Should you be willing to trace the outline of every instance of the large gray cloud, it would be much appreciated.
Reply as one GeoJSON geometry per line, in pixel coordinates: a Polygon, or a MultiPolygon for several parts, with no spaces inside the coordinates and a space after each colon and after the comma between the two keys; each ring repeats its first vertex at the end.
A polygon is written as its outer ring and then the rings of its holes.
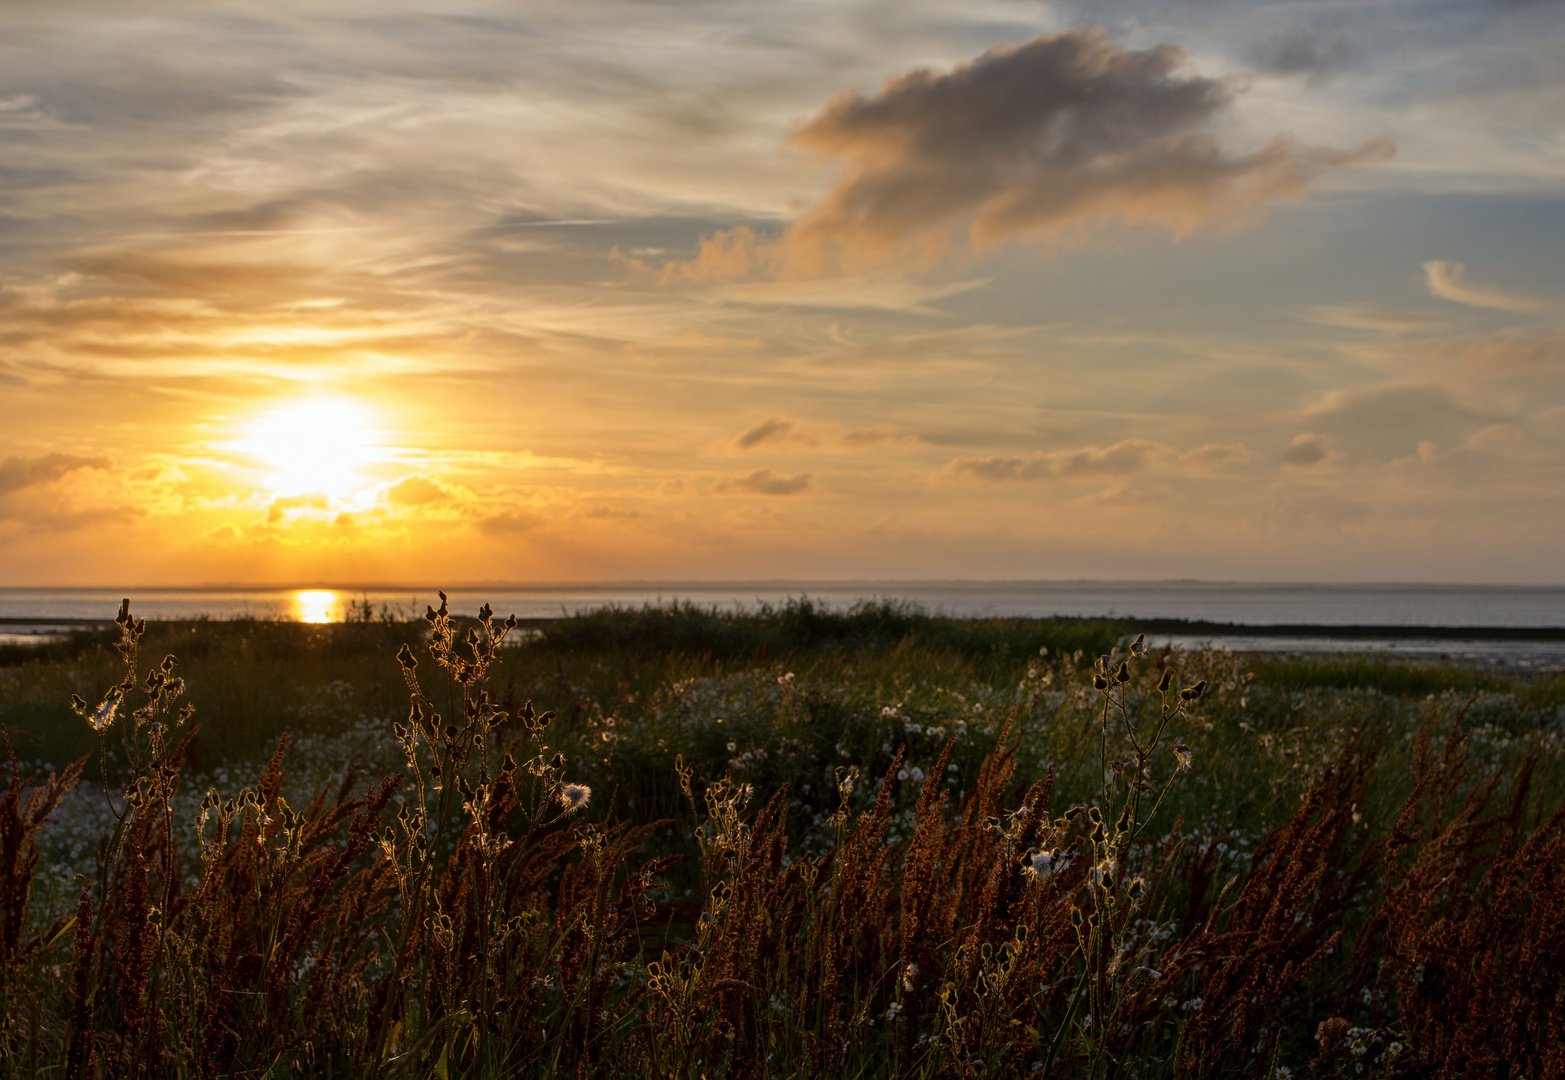
{"type": "Polygon", "coordinates": [[[1347,151],[1306,147],[1283,135],[1251,153],[1229,153],[1208,130],[1234,97],[1231,85],[1221,80],[1181,73],[1185,54],[1171,45],[1138,50],[1121,48],[1102,29],[1041,36],[1016,47],[994,47],[975,60],[944,72],[921,69],[887,80],[877,94],[842,93],[791,135],[796,145],[843,163],[843,174],[820,203],[796,222],[789,237],[794,259],[817,257],[833,248],[876,251],[912,242],[938,246],[954,230],[965,225],[973,242],[982,247],[1018,234],[1054,236],[1073,228],[1113,221],[1157,225],[1181,235],[1203,224],[1248,216],[1271,200],[1298,196],[1326,169],[1381,159],[1393,152],[1388,139],[1375,139],[1347,151]]]}

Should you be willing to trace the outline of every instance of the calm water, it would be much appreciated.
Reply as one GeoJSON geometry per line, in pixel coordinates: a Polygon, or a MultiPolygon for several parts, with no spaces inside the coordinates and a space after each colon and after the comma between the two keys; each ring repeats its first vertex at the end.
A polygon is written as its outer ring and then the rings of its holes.
{"type": "MultiPolygon", "coordinates": [[[[1291,624],[1324,626],[1565,627],[1565,586],[1305,585],[1190,582],[1015,582],[919,581],[915,582],[705,582],[446,589],[454,612],[469,615],[487,600],[501,616],[548,617],[614,604],[636,606],[677,601],[730,609],[804,596],[838,609],[863,600],[897,600],[915,603],[930,612],[960,616],[1106,616],[1189,619],[1250,625],[1291,624]]],[[[426,604],[439,604],[434,587],[360,590],[226,589],[0,589],[0,619],[112,619],[123,595],[131,597],[133,613],[146,618],[237,617],[326,621],[341,619],[350,605],[366,601],[378,612],[383,606],[405,615],[421,615],[426,604]]]]}
{"type": "MultiPolygon", "coordinates": [[[[1421,640],[1415,632],[1374,640],[1311,635],[1307,637],[1247,636],[1241,627],[1265,625],[1529,628],[1565,626],[1565,587],[1386,585],[1300,585],[1191,582],[939,582],[707,582],[447,589],[453,612],[472,615],[487,600],[501,616],[550,617],[614,604],[625,606],[684,602],[733,610],[805,596],[836,609],[866,600],[905,600],[933,613],[961,616],[1107,616],[1187,619],[1236,624],[1234,632],[1199,637],[1154,635],[1153,644],[1212,645],[1243,651],[1288,652],[1370,651],[1411,658],[1441,657],[1483,666],[1543,670],[1565,670],[1565,641],[1421,640]]],[[[350,605],[366,603],[406,617],[421,614],[426,604],[439,604],[435,588],[363,589],[0,589],[0,620],[31,620],[32,625],[0,624],[0,641],[40,641],[65,628],[47,620],[106,619],[116,614],[121,596],[130,595],[133,613],[146,618],[242,617],[323,622],[342,619],[350,605]]]]}

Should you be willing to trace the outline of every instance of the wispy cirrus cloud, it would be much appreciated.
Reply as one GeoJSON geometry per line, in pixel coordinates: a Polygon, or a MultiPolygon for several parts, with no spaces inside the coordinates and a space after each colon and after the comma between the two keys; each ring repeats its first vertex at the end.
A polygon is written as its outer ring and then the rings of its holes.
{"type": "Polygon", "coordinates": [[[1467,280],[1465,266],[1460,263],[1442,260],[1431,260],[1423,264],[1429,292],[1442,299],[1477,307],[1518,312],[1535,312],[1547,310],[1552,306],[1546,301],[1472,283],[1467,280]]]}

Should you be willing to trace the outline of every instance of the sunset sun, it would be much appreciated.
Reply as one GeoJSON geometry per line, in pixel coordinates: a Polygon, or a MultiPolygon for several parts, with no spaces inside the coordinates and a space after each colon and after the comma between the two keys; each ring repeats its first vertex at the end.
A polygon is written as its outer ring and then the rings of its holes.
{"type": "Polygon", "coordinates": [[[359,403],[343,399],[321,398],[290,403],[265,414],[251,424],[245,448],[268,469],[267,487],[281,496],[320,492],[336,498],[345,495],[363,482],[358,470],[374,458],[375,451],[368,410],[359,403]]]}

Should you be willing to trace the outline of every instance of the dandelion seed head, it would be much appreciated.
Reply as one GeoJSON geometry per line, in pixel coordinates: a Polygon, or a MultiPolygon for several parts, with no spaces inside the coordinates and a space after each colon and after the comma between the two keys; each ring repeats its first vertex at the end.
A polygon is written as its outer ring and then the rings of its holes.
{"type": "Polygon", "coordinates": [[[590,787],[578,784],[563,784],[559,792],[559,799],[562,805],[568,813],[584,808],[589,802],[591,795],[590,787]]]}

